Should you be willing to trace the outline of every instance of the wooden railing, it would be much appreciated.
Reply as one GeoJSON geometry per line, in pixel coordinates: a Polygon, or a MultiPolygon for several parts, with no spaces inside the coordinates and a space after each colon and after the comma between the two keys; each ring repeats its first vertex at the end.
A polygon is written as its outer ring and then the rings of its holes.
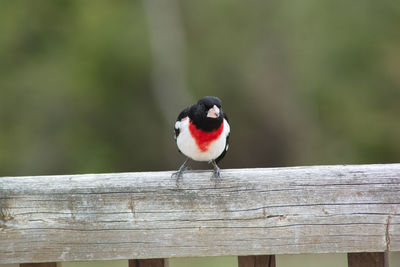
{"type": "MultiPolygon", "coordinates": [[[[367,261],[381,261],[386,267],[384,252],[400,251],[400,164],[375,165],[321,166],[255,169],[230,169],[221,171],[221,181],[216,184],[209,171],[188,171],[178,185],[171,177],[171,172],[152,172],[20,177],[0,177],[0,264],[13,263],[77,261],[75,260],[131,259],[130,266],[144,266],[152,260],[140,261],[144,259],[197,256],[238,255],[253,255],[248,257],[239,257],[239,266],[274,266],[274,254],[317,253],[349,253],[349,266],[366,266],[367,261]],[[354,265],[360,262],[365,265],[354,265]]],[[[165,260],[156,260],[161,267],[165,260]]]]}

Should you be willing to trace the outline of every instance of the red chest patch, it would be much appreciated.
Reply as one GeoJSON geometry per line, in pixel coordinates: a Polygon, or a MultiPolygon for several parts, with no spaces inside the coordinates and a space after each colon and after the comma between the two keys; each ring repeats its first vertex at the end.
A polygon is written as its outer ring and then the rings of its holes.
{"type": "Polygon", "coordinates": [[[196,127],[190,120],[189,123],[189,130],[193,138],[194,138],[199,149],[203,152],[207,151],[210,144],[220,136],[223,130],[224,126],[224,122],[222,122],[221,126],[217,129],[213,131],[209,132],[206,132],[196,128],[196,127]]]}

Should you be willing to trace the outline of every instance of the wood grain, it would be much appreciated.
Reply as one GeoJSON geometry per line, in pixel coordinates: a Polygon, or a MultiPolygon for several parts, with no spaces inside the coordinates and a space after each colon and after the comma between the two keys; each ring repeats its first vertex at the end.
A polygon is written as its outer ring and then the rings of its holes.
{"type": "Polygon", "coordinates": [[[257,169],[241,169],[223,170],[221,183],[215,184],[210,171],[187,172],[178,186],[171,177],[171,172],[153,172],[23,177],[0,177],[0,263],[49,262],[61,261],[160,258],[195,256],[240,255],[263,255],[307,253],[371,252],[400,251],[400,164],[381,165],[322,166],[257,169]]]}

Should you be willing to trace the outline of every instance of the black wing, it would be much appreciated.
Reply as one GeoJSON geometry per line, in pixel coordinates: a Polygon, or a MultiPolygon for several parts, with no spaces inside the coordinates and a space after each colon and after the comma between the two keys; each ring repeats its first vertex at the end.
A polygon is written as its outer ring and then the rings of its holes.
{"type": "MultiPolygon", "coordinates": [[[[177,121],[180,121],[184,118],[188,116],[190,107],[188,107],[182,111],[178,116],[177,121]]],[[[175,127],[174,125],[174,128],[175,133],[174,140],[175,138],[175,141],[180,133],[180,129],[175,127]]]]}
{"type": "MultiPolygon", "coordinates": [[[[229,141],[230,133],[229,133],[226,138],[226,145],[224,150],[219,157],[215,159],[215,163],[216,161],[217,165],[219,161],[222,160],[226,153],[229,147],[229,141]]],[[[229,124],[229,121],[225,113],[224,114],[224,118],[229,124]]]]}

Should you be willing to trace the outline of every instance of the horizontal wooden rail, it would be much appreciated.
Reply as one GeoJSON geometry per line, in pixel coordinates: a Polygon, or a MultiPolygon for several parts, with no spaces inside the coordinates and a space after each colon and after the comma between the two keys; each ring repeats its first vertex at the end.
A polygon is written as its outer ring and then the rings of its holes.
{"type": "Polygon", "coordinates": [[[185,173],[182,182],[177,185],[171,177],[171,172],[155,172],[19,177],[0,177],[0,263],[13,263],[113,259],[164,258],[190,256],[238,255],[270,255],[288,253],[369,252],[400,251],[400,164],[378,165],[322,166],[257,169],[231,169],[221,171],[221,183],[215,184],[210,171],[195,171],[185,173]]]}

